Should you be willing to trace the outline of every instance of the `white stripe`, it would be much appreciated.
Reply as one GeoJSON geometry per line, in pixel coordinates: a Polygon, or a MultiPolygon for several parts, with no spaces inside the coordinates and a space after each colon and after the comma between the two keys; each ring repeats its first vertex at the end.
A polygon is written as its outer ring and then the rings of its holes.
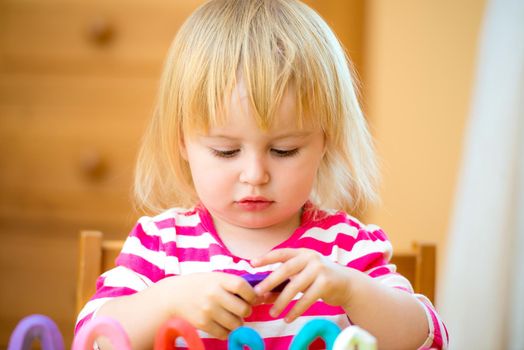
{"type": "Polygon", "coordinates": [[[309,316],[303,316],[288,324],[282,319],[268,321],[254,322],[245,322],[245,326],[249,327],[257,331],[262,338],[293,336],[299,333],[302,328],[309,322],[314,319],[322,318],[333,322],[341,328],[348,327],[350,324],[348,318],[345,314],[340,315],[309,316]]]}
{"type": "MultiPolygon", "coordinates": [[[[241,271],[245,271],[248,273],[255,273],[275,270],[281,263],[272,264],[256,268],[252,267],[248,262],[244,260],[234,263],[232,257],[224,255],[215,255],[210,258],[210,261],[183,261],[179,263],[180,269],[180,274],[187,274],[197,272],[208,272],[214,270],[222,270],[229,269],[241,271]]],[[[341,264],[345,265],[354,260],[362,257],[371,253],[383,253],[387,256],[391,251],[392,247],[390,241],[375,241],[363,240],[355,243],[352,250],[348,251],[337,246],[334,246],[332,251],[328,258],[341,264]]]]}
{"type": "Polygon", "coordinates": [[[185,215],[190,212],[194,209],[178,208],[171,208],[151,218],[154,222],[158,222],[163,221],[169,219],[174,219],[176,226],[183,226],[194,227],[198,225],[201,221],[197,211],[196,211],[191,215],[185,215]]]}
{"type": "Polygon", "coordinates": [[[199,215],[197,211],[195,211],[195,213],[191,215],[184,215],[190,210],[184,209],[176,209],[179,211],[172,211],[172,217],[174,217],[176,226],[196,227],[197,226],[201,223],[201,220],[199,215]]]}
{"type": "Polygon", "coordinates": [[[218,244],[217,240],[207,231],[199,236],[189,236],[181,234],[178,234],[176,238],[177,247],[182,248],[200,248],[207,249],[212,244],[218,244]]]}
{"type": "MultiPolygon", "coordinates": [[[[353,226],[348,223],[338,223],[325,229],[318,227],[314,227],[308,230],[304,233],[302,237],[310,237],[326,243],[334,242],[338,234],[341,234],[357,238],[359,230],[357,227],[353,226]]],[[[373,224],[367,225],[361,224],[357,219],[351,218],[352,221],[354,221],[360,225],[362,230],[372,233],[380,229],[381,228],[373,224]]]]}
{"type": "Polygon", "coordinates": [[[327,243],[331,243],[335,241],[337,235],[342,234],[350,236],[356,238],[358,234],[358,229],[352,226],[347,223],[338,223],[338,224],[331,226],[327,229],[324,229],[319,227],[315,227],[308,230],[300,237],[305,238],[310,237],[323,242],[327,243]]]}
{"type": "Polygon", "coordinates": [[[152,217],[144,216],[138,220],[138,222],[147,236],[158,236],[161,234],[160,233],[152,217]]]}
{"type": "Polygon", "coordinates": [[[338,258],[338,262],[343,265],[346,265],[350,262],[372,253],[384,253],[387,260],[392,252],[392,247],[390,241],[386,241],[376,240],[377,241],[366,240],[356,241],[351,251],[348,251],[344,249],[339,247],[338,250],[339,255],[338,258]]]}
{"type": "MultiPolygon", "coordinates": [[[[436,317],[438,321],[442,338],[443,339],[442,343],[445,347],[448,343],[449,345],[449,340],[447,336],[446,330],[442,320],[437,314],[436,317]]],[[[444,348],[442,349],[444,350],[448,349],[446,348],[448,347],[444,348]]]]}
{"type": "MultiPolygon", "coordinates": [[[[303,316],[288,324],[283,319],[279,319],[270,321],[256,322],[245,322],[244,326],[254,329],[263,339],[267,338],[276,337],[293,336],[299,333],[301,329],[305,326],[305,324],[312,320],[322,318],[334,322],[342,329],[351,326],[346,315],[335,315],[333,316],[303,316]]],[[[196,330],[200,338],[204,339],[215,338],[202,330],[196,330]]],[[[176,346],[181,347],[187,346],[180,336],[176,341],[176,346]]]]}
{"type": "Polygon", "coordinates": [[[133,236],[129,236],[126,240],[124,245],[122,249],[122,253],[130,254],[135,255],[144,259],[156,266],[160,268],[163,268],[165,256],[165,252],[159,251],[154,251],[150,250],[143,246],[138,238],[133,236]]]}
{"type": "Polygon", "coordinates": [[[145,233],[150,236],[161,236],[164,230],[174,229],[173,227],[169,227],[160,229],[155,225],[159,222],[170,219],[173,219],[176,226],[180,226],[195,227],[201,223],[198,213],[188,216],[183,214],[188,211],[186,209],[174,208],[164,212],[153,217],[147,216],[143,216],[139,218],[138,222],[142,227],[145,233]]]}
{"type": "Polygon", "coordinates": [[[164,272],[167,276],[169,274],[180,275],[180,266],[178,258],[175,256],[167,256],[165,259],[164,272]]]}
{"type": "MultiPolygon", "coordinates": [[[[426,315],[427,321],[428,321],[429,331],[428,336],[425,341],[421,346],[421,347],[425,347],[429,348],[432,344],[433,342],[435,329],[434,328],[433,320],[431,316],[431,314],[427,307],[421,299],[423,299],[427,300],[427,298],[422,295],[418,294],[415,294],[416,299],[422,306],[426,315]]],[[[447,343],[442,343],[445,344],[447,343]]]]}
{"type": "Polygon", "coordinates": [[[151,280],[145,276],[137,273],[125,267],[121,266],[118,266],[102,274],[104,278],[104,286],[116,288],[128,288],[132,289],[136,291],[141,291],[154,283],[151,280]]]}
{"type": "Polygon", "coordinates": [[[179,263],[180,267],[180,274],[184,275],[197,272],[207,272],[219,270],[229,270],[246,271],[246,273],[255,273],[275,270],[282,263],[277,263],[255,268],[251,266],[248,262],[244,260],[234,263],[232,257],[224,255],[215,255],[210,258],[210,261],[182,261],[179,263]]]}
{"type": "Polygon", "coordinates": [[[167,227],[160,230],[159,229],[157,235],[159,235],[160,239],[163,244],[171,242],[176,242],[177,236],[176,228],[174,227],[167,227]]]}
{"type": "Polygon", "coordinates": [[[122,252],[127,254],[131,254],[142,258],[164,271],[164,266],[170,266],[172,269],[180,264],[176,256],[168,256],[167,258],[165,252],[161,251],[154,251],[150,250],[143,246],[138,238],[130,236],[127,239],[123,247],[122,252]]]}
{"type": "Polygon", "coordinates": [[[168,228],[164,228],[159,231],[155,234],[160,236],[163,244],[175,242],[177,247],[182,248],[193,248],[208,249],[211,244],[218,244],[217,240],[208,232],[205,232],[198,236],[190,235],[185,235],[177,232],[175,227],[169,227],[168,228]]]}
{"type": "Polygon", "coordinates": [[[373,224],[368,224],[363,226],[364,230],[368,231],[368,232],[372,233],[376,231],[380,230],[382,229],[378,226],[373,224]]]}
{"type": "Polygon", "coordinates": [[[77,323],[83,319],[87,316],[92,313],[96,313],[101,306],[107,301],[113,299],[111,298],[100,298],[92,300],[86,303],[86,304],[82,309],[78,315],[76,323],[77,323]]]}
{"type": "Polygon", "coordinates": [[[305,324],[314,319],[322,318],[336,323],[339,327],[344,328],[350,325],[348,318],[344,313],[343,315],[305,316],[300,317],[293,322],[288,324],[281,319],[269,321],[255,322],[246,322],[245,325],[256,330],[260,334],[262,338],[288,336],[295,335],[303,328],[305,324]]]}
{"type": "Polygon", "coordinates": [[[442,319],[438,316],[434,307],[430,300],[425,296],[421,294],[415,294],[418,300],[426,304],[425,307],[427,313],[430,318],[430,322],[433,326],[433,320],[431,317],[430,311],[426,309],[431,308],[433,312],[434,311],[438,325],[439,329],[441,335],[443,340],[442,342],[444,345],[448,344],[448,337],[447,339],[445,328],[442,319]]]}

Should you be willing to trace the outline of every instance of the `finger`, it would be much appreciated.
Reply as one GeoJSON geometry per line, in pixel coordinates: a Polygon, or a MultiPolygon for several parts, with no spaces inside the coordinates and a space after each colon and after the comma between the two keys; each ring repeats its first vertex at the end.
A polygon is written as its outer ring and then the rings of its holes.
{"type": "Polygon", "coordinates": [[[281,293],[277,293],[267,292],[269,293],[265,293],[262,297],[260,297],[262,305],[263,304],[273,304],[280,294],[281,293]]]}
{"type": "Polygon", "coordinates": [[[209,334],[214,337],[222,340],[226,340],[230,332],[230,331],[218,323],[218,322],[213,321],[208,323],[204,327],[200,328],[203,331],[209,334]]]}
{"type": "Polygon", "coordinates": [[[243,325],[243,321],[242,318],[233,314],[226,309],[222,308],[217,308],[213,315],[213,319],[217,324],[226,329],[228,333],[233,330],[243,325]]]}
{"type": "Polygon", "coordinates": [[[290,279],[304,269],[308,262],[305,256],[298,255],[287,261],[279,267],[274,271],[267,277],[257,285],[254,289],[257,295],[262,295],[269,292],[282,283],[290,279]]]}
{"type": "Polygon", "coordinates": [[[253,305],[273,304],[275,300],[276,300],[280,293],[268,292],[261,296],[258,296],[254,304],[253,305]]]}
{"type": "Polygon", "coordinates": [[[288,323],[290,323],[305,312],[308,308],[320,298],[322,290],[322,286],[318,283],[313,282],[304,292],[301,298],[297,300],[295,304],[287,314],[284,320],[288,323]]]}
{"type": "Polygon", "coordinates": [[[282,313],[282,312],[298,293],[306,291],[314,282],[315,275],[309,271],[311,269],[306,269],[292,279],[280,294],[275,301],[273,306],[270,311],[270,314],[274,317],[276,317],[282,313]]]}
{"type": "MultiPolygon", "coordinates": [[[[219,295],[218,303],[220,304],[222,308],[226,310],[230,313],[241,319],[246,317],[250,315],[252,311],[251,304],[247,303],[244,299],[227,291],[225,291],[219,295]]],[[[255,302],[255,300],[252,301],[255,302]]]]}
{"type": "Polygon", "coordinates": [[[275,263],[280,262],[284,262],[300,254],[300,249],[284,248],[280,249],[273,250],[262,256],[251,260],[250,262],[252,266],[257,267],[275,263]]]}
{"type": "Polygon", "coordinates": [[[246,280],[239,276],[227,274],[224,274],[224,278],[222,283],[222,287],[227,291],[231,293],[236,295],[248,303],[252,304],[256,301],[257,295],[252,287],[246,280]]]}

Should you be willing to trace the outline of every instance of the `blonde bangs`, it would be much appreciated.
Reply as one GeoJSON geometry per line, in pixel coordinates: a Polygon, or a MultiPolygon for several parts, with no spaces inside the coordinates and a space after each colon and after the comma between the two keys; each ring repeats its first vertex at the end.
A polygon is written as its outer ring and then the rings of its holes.
{"type": "Polygon", "coordinates": [[[209,127],[223,124],[227,118],[229,101],[238,79],[242,79],[257,123],[263,131],[272,128],[276,112],[287,89],[295,93],[297,112],[297,126],[306,124],[323,129],[327,143],[327,153],[319,172],[312,196],[317,203],[346,210],[353,209],[373,197],[374,191],[371,185],[375,162],[370,140],[357,99],[346,55],[333,32],[317,13],[299,1],[290,0],[214,0],[204,4],[189,17],[180,29],[169,51],[160,85],[157,107],[148,131],[144,137],[136,168],[135,194],[140,207],[156,211],[173,206],[190,206],[196,204],[197,199],[187,162],[182,158],[177,148],[185,134],[206,131],[209,127]]]}
{"type": "Polygon", "coordinates": [[[204,131],[210,126],[222,124],[228,116],[227,105],[238,79],[242,76],[257,123],[261,129],[266,130],[272,126],[276,111],[286,90],[291,87],[295,90],[298,113],[297,122],[301,125],[306,117],[310,122],[324,129],[333,122],[327,119],[334,115],[335,102],[332,79],[336,74],[334,67],[324,63],[334,60],[326,42],[310,39],[317,34],[318,28],[310,26],[313,19],[295,8],[297,4],[306,9],[310,17],[319,17],[316,13],[303,5],[293,1],[210,1],[198,10],[199,16],[192,16],[179,32],[176,47],[177,68],[173,79],[178,82],[180,110],[183,132],[204,131]]]}

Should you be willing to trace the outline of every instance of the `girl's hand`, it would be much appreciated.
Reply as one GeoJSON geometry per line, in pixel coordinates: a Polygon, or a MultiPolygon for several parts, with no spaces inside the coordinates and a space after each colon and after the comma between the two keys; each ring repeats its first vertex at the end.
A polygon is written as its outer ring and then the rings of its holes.
{"type": "Polygon", "coordinates": [[[183,318],[197,328],[219,339],[227,339],[229,332],[243,325],[243,318],[248,316],[251,312],[251,304],[255,302],[256,295],[252,287],[241,277],[229,274],[217,272],[198,273],[182,276],[167,278],[156,284],[162,290],[160,297],[169,317],[178,316],[183,318]]]}
{"type": "Polygon", "coordinates": [[[316,251],[304,248],[296,249],[287,248],[274,250],[260,258],[252,260],[251,264],[255,267],[281,262],[281,266],[274,271],[255,287],[256,293],[267,302],[274,300],[274,304],[270,311],[271,316],[277,317],[300,291],[303,295],[285,317],[285,322],[291,322],[303,313],[318,299],[322,299],[325,303],[335,306],[342,306],[345,310],[349,304],[354,287],[352,281],[353,276],[359,272],[333,262],[316,251]],[[290,280],[282,292],[276,296],[269,292],[275,287],[288,279],[290,280]]]}

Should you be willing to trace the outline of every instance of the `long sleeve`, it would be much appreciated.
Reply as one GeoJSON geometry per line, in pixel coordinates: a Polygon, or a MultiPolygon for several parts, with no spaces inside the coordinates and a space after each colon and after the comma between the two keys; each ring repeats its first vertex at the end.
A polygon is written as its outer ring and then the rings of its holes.
{"type": "Polygon", "coordinates": [[[414,293],[413,288],[409,281],[403,276],[396,272],[396,265],[389,263],[393,252],[392,247],[385,233],[379,227],[372,225],[365,226],[355,221],[351,221],[353,224],[354,229],[351,230],[354,241],[348,239],[339,251],[339,258],[346,266],[355,268],[366,273],[377,281],[392,288],[397,288],[413,295],[421,304],[424,308],[429,326],[429,331],[428,336],[421,348],[447,349],[449,343],[447,330],[435,308],[429,299],[423,295],[414,293]],[[345,250],[349,242],[350,251],[345,250]]]}
{"type": "Polygon", "coordinates": [[[425,296],[414,293],[413,288],[409,281],[396,271],[396,266],[390,263],[393,252],[393,248],[385,232],[376,225],[365,225],[347,213],[340,211],[328,211],[316,208],[310,204],[305,208],[303,225],[297,233],[299,237],[290,244],[297,249],[302,247],[312,249],[322,254],[331,260],[341,265],[363,272],[378,282],[391,288],[396,288],[412,295],[420,302],[425,311],[429,326],[428,335],[421,348],[448,349],[448,336],[446,328],[433,305],[425,296]]]}
{"type": "Polygon", "coordinates": [[[161,249],[159,230],[157,228],[155,222],[148,217],[143,217],[138,222],[128,236],[120,253],[116,260],[116,267],[103,273],[97,280],[96,292],[79,313],[75,329],[75,335],[82,326],[92,318],[104,303],[113,298],[133,294],[145,289],[165,276],[164,267],[165,254],[161,249]]]}

